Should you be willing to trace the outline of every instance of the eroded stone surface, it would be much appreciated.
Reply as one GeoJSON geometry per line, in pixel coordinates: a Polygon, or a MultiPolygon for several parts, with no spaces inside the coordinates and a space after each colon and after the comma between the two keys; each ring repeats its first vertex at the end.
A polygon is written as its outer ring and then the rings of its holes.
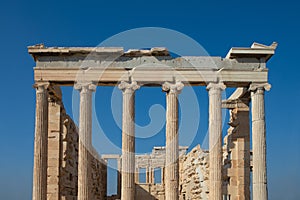
{"type": "MultiPolygon", "coordinates": [[[[62,103],[59,99],[52,97],[49,104],[48,147],[48,157],[47,200],[56,200],[60,199],[65,200],[73,200],[77,199],[78,191],[78,139],[79,141],[78,133],[78,129],[73,121],[66,113],[62,103]]],[[[90,195],[92,199],[104,199],[106,195],[106,180],[106,168],[106,163],[98,155],[95,150],[91,149],[88,154],[89,167],[88,182],[89,186],[88,186],[90,195]]]]}

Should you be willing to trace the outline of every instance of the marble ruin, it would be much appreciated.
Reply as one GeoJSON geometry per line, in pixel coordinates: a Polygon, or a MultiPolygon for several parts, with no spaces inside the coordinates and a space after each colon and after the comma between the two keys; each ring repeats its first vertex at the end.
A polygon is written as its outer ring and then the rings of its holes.
{"type": "Polygon", "coordinates": [[[275,52],[276,42],[270,46],[254,43],[250,48],[231,48],[226,57],[189,56],[173,58],[166,48],[154,48],[147,50],[132,49],[124,52],[123,48],[107,47],[54,47],[48,48],[43,45],[28,46],[29,52],[35,60],[34,75],[36,94],[36,117],[34,147],[33,191],[33,200],[92,200],[96,199],[107,200],[119,199],[126,200],[140,199],[175,200],[207,199],[212,200],[250,200],[250,195],[255,200],[268,200],[266,162],[266,134],[264,93],[269,90],[267,62],[275,52]],[[92,146],[92,94],[97,88],[107,86],[117,86],[123,93],[122,155],[99,155],[92,146]],[[135,155],[135,91],[144,86],[151,87],[161,87],[166,94],[166,140],[165,147],[154,147],[151,154],[135,155]],[[209,150],[203,150],[199,145],[191,149],[179,146],[178,135],[178,102],[177,98],[186,86],[205,86],[208,92],[209,104],[209,150]],[[65,110],[60,86],[71,86],[80,92],[79,124],[78,128],[65,110]],[[116,195],[107,196],[107,159],[116,159],[118,163],[118,190],[116,195]],[[228,109],[230,114],[229,128],[224,139],[222,137],[222,109],[228,109]],[[222,100],[221,92],[226,88],[237,88],[227,100],[222,100]],[[250,144],[250,131],[252,140],[252,148],[250,144]],[[252,194],[249,193],[252,186],[252,194]]]}

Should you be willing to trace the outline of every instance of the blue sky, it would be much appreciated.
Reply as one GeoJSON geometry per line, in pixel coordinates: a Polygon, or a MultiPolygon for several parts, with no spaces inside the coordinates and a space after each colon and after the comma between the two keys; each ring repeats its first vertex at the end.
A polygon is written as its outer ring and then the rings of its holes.
{"type": "MultiPolygon", "coordinates": [[[[299,54],[298,50],[300,39],[300,3],[291,0],[281,1],[183,1],[179,2],[171,1],[92,1],[17,1],[0,1],[0,22],[1,66],[0,131],[1,136],[0,145],[0,199],[9,200],[31,199],[33,151],[35,92],[32,87],[34,62],[27,52],[27,46],[42,42],[47,46],[95,46],[110,37],[120,32],[139,27],[162,27],[175,30],[187,35],[203,46],[210,55],[224,56],[232,46],[250,46],[254,41],[267,44],[277,41],[279,45],[275,56],[267,63],[270,69],[269,78],[272,88],[266,95],[267,141],[268,177],[269,196],[271,200],[282,199],[296,200],[300,198],[300,192],[298,188],[300,184],[300,147],[299,114],[300,110],[299,99],[300,94],[299,69],[299,54]]],[[[165,97],[160,89],[151,89],[147,88],[137,92],[137,123],[143,126],[149,124],[149,117],[143,113],[147,113],[150,106],[156,103],[164,106],[165,97]]],[[[110,111],[106,111],[104,106],[96,103],[97,117],[107,121],[103,122],[104,133],[111,132],[111,140],[119,146],[121,140],[117,137],[120,131],[112,119],[110,111]]],[[[203,141],[207,126],[206,122],[207,96],[204,88],[197,88],[199,95],[201,119],[199,132],[195,137],[192,146],[203,141]]],[[[152,145],[163,145],[164,130],[147,140],[137,140],[137,152],[149,152],[152,145]]],[[[112,88],[102,89],[97,90],[94,98],[98,101],[109,101],[104,98],[105,94],[111,95],[112,88]]],[[[72,90],[64,88],[66,109],[71,112],[71,100],[72,90]]]]}

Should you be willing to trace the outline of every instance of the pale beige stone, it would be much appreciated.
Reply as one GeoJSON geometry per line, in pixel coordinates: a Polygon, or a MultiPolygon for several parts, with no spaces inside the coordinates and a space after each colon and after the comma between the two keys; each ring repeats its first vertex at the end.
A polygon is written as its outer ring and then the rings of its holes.
{"type": "Polygon", "coordinates": [[[50,83],[38,83],[33,86],[36,88],[36,121],[35,128],[34,151],[34,158],[33,181],[33,200],[46,200],[47,196],[47,148],[48,126],[48,93],[47,89],[50,83]]]}
{"type": "Polygon", "coordinates": [[[275,53],[277,42],[269,46],[255,43],[249,48],[232,48],[226,57],[186,56],[172,59],[167,49],[163,47],[153,48],[146,50],[137,49],[124,52],[123,48],[76,48],[72,47],[66,48],[55,47],[47,48],[43,45],[29,46],[28,51],[37,61],[34,70],[34,78],[36,82],[37,93],[33,190],[33,199],[105,199],[107,173],[106,162],[96,153],[91,144],[91,93],[97,85],[116,85],[121,81],[119,87],[123,92],[122,160],[119,156],[110,155],[105,159],[118,159],[118,191],[116,195],[106,199],[114,200],[122,196],[122,200],[129,199],[171,199],[222,199],[222,195],[226,195],[232,199],[249,199],[250,170],[253,164],[253,199],[267,199],[264,104],[263,91],[269,89],[268,78],[267,60],[275,53]],[[166,147],[154,147],[152,154],[135,156],[134,111],[134,93],[139,87],[136,82],[142,85],[153,86],[163,84],[163,88],[167,93],[167,102],[166,147]],[[178,144],[178,104],[177,97],[184,84],[207,85],[210,101],[209,126],[210,142],[209,153],[204,151],[197,147],[190,152],[182,154],[178,144]],[[80,111],[79,130],[71,119],[65,112],[62,101],[62,94],[58,85],[74,85],[80,92],[80,111]],[[221,125],[221,106],[230,110],[231,116],[228,133],[224,140],[224,145],[222,150],[221,125]],[[252,114],[253,162],[250,156],[249,115],[249,102],[244,100],[250,98],[248,87],[252,94],[252,114]],[[221,92],[224,88],[223,82],[229,87],[239,87],[229,99],[221,103],[221,92]],[[162,174],[161,184],[154,184],[154,172],[155,168],[161,168],[162,174]],[[140,168],[146,168],[146,183],[139,183],[138,172],[140,168]],[[89,59],[84,58],[89,55],[89,59]]]}
{"type": "Polygon", "coordinates": [[[264,94],[265,90],[270,90],[270,84],[266,83],[254,84],[250,85],[252,104],[252,136],[253,158],[253,200],[267,200],[268,198],[267,186],[266,155],[266,132],[265,117],[264,98],[264,94]]]}
{"type": "Polygon", "coordinates": [[[225,85],[222,83],[209,83],[207,88],[209,95],[209,178],[210,182],[209,187],[209,200],[222,200],[222,142],[222,126],[221,93],[225,88],[225,85]]]}
{"type": "MultiPolygon", "coordinates": [[[[47,199],[54,199],[52,200],[64,199],[68,200],[73,199],[77,199],[78,191],[78,129],[73,121],[65,112],[61,98],[58,98],[54,95],[50,95],[49,110],[49,116],[48,114],[49,123],[48,130],[50,134],[48,136],[48,164],[47,195],[47,199]]],[[[91,147],[87,154],[89,162],[87,163],[88,169],[88,186],[89,194],[91,199],[104,199],[106,195],[106,180],[106,168],[106,164],[95,151],[91,147]]],[[[59,94],[59,91],[55,92],[59,94]]]]}
{"type": "Polygon", "coordinates": [[[84,83],[77,83],[74,87],[80,91],[80,101],[79,124],[79,141],[78,164],[78,200],[87,200],[91,199],[89,190],[89,186],[88,182],[89,178],[88,176],[89,172],[88,168],[89,158],[89,151],[91,151],[91,147],[92,143],[91,139],[92,135],[91,130],[92,132],[92,92],[95,91],[95,86],[90,83],[82,82],[84,83]]]}
{"type": "Polygon", "coordinates": [[[166,108],[167,106],[166,113],[166,152],[165,175],[165,200],[178,200],[179,198],[178,189],[179,191],[179,154],[178,131],[178,96],[183,88],[185,86],[181,82],[177,82],[173,84],[165,82],[162,87],[166,94],[166,108]]]}
{"type": "Polygon", "coordinates": [[[232,102],[227,102],[227,105],[231,103],[230,110],[230,119],[228,133],[224,139],[223,154],[223,160],[224,164],[223,169],[223,194],[228,196],[229,194],[232,200],[250,200],[250,137],[249,114],[249,102],[250,98],[248,93],[248,97],[243,96],[237,97],[237,101],[229,100],[232,102]]]}
{"type": "Polygon", "coordinates": [[[121,189],[121,200],[130,200],[135,199],[135,141],[135,121],[134,123],[135,115],[134,111],[135,99],[135,90],[139,89],[139,85],[135,82],[127,83],[129,82],[121,82],[118,87],[122,90],[123,94],[123,111],[122,134],[122,173],[121,182],[122,180],[121,189]]]}

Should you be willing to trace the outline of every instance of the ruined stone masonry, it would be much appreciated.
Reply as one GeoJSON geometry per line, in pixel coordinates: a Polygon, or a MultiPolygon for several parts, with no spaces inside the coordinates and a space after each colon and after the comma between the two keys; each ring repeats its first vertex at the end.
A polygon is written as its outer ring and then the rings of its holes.
{"type": "MultiPolygon", "coordinates": [[[[66,113],[62,102],[60,89],[56,87],[51,87],[49,92],[48,115],[49,122],[48,125],[48,159],[47,182],[47,199],[51,200],[55,200],[59,199],[64,200],[73,200],[77,199],[78,191],[78,140],[79,142],[78,128],[70,117],[66,113]]],[[[91,199],[104,199],[106,196],[106,186],[104,180],[106,180],[106,164],[100,157],[95,150],[89,152],[88,158],[89,172],[88,186],[91,199]]]]}
{"type": "Polygon", "coordinates": [[[198,199],[208,199],[209,189],[209,163],[208,152],[201,149],[199,144],[191,150],[188,154],[183,156],[180,160],[180,196],[180,200],[185,200],[189,199],[193,200],[198,199]]]}
{"type": "Polygon", "coordinates": [[[166,48],[158,47],[147,50],[132,49],[125,52],[123,48],[109,47],[52,47],[48,48],[43,45],[28,46],[29,52],[35,60],[34,75],[36,94],[36,108],[33,179],[33,200],[106,200],[135,200],[190,200],[194,199],[225,200],[251,200],[268,200],[267,180],[265,107],[264,94],[269,90],[267,61],[274,55],[277,43],[270,46],[254,43],[248,48],[231,48],[226,57],[188,56],[173,58],[166,48]],[[122,135],[122,155],[99,155],[92,146],[92,94],[97,87],[116,86],[123,92],[122,135]],[[151,154],[143,155],[136,155],[135,148],[135,92],[141,87],[161,87],[166,96],[166,138],[165,147],[154,147],[151,154]],[[206,86],[209,103],[209,118],[208,122],[209,149],[201,149],[200,145],[193,147],[181,147],[178,135],[178,98],[183,88],[192,86],[206,86]],[[78,127],[65,111],[60,86],[70,86],[78,90],[80,95],[79,122],[78,127]],[[117,195],[107,196],[107,159],[118,159],[117,195]],[[222,139],[222,109],[228,109],[230,116],[229,127],[226,136],[222,139]],[[236,89],[228,99],[222,100],[222,93],[227,87],[236,89]],[[249,144],[252,137],[252,146],[249,144]],[[252,194],[249,192],[252,185],[252,194]]]}

